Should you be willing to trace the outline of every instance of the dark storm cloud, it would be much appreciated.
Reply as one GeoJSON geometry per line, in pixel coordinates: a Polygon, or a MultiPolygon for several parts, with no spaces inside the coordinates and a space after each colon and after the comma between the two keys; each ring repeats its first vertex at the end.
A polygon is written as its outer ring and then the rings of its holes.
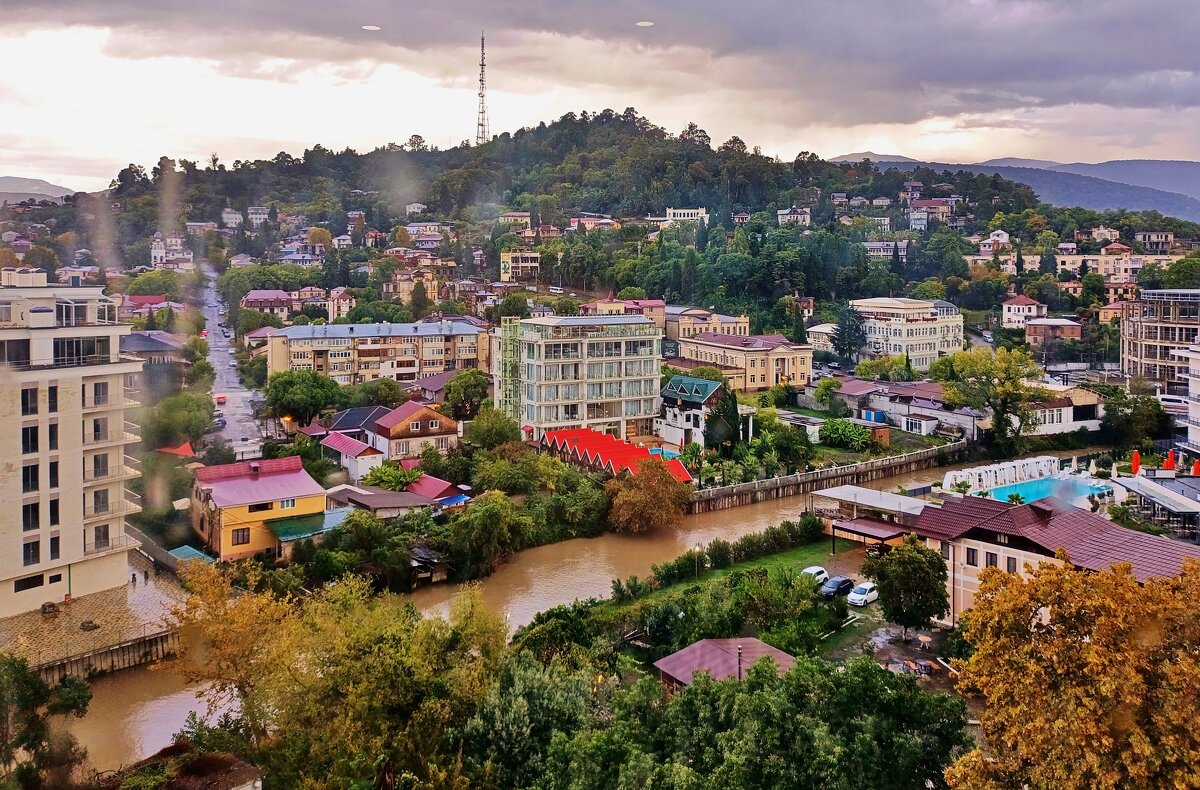
{"type": "Polygon", "coordinates": [[[0,16],[0,29],[70,24],[107,26],[118,31],[109,44],[113,54],[135,57],[168,54],[212,58],[234,73],[287,79],[288,69],[263,64],[273,57],[344,65],[361,72],[363,61],[393,62],[440,79],[465,85],[472,75],[463,69],[481,28],[488,31],[493,72],[535,91],[537,85],[635,86],[643,95],[738,88],[747,102],[771,101],[786,120],[833,124],[910,123],[927,117],[1083,104],[1159,110],[1200,107],[1200,13],[1196,0],[782,0],[740,4],[714,0],[644,0],[519,2],[515,0],[445,0],[431,3],[367,0],[332,3],[226,0],[60,0],[49,17],[43,7],[9,10],[0,16]],[[379,33],[363,33],[362,24],[382,25],[379,33]],[[634,27],[642,18],[656,22],[653,28],[634,27]]]}

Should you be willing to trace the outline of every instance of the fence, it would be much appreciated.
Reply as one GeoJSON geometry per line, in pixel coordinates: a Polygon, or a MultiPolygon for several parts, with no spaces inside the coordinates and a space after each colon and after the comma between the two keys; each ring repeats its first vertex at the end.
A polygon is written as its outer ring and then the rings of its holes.
{"type": "Polygon", "coordinates": [[[901,455],[841,466],[835,466],[802,473],[722,487],[697,491],[692,494],[686,508],[688,513],[695,514],[736,507],[768,500],[804,494],[817,489],[846,484],[857,484],[941,465],[952,461],[966,449],[967,441],[960,440],[943,446],[928,448],[901,455]]]}
{"type": "Polygon", "coordinates": [[[174,573],[178,570],[179,560],[158,544],[151,536],[126,523],[125,531],[141,545],[136,548],[158,568],[174,573]]]}
{"type": "Polygon", "coordinates": [[[113,644],[41,664],[35,667],[44,680],[53,683],[66,676],[88,678],[95,675],[138,666],[160,660],[175,654],[178,650],[180,642],[179,633],[168,630],[156,630],[113,644]]]}

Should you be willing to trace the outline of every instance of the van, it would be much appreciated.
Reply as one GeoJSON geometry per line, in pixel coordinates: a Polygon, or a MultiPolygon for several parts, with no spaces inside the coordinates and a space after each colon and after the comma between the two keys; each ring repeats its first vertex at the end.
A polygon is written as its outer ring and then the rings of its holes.
{"type": "Polygon", "coordinates": [[[562,287],[554,286],[550,286],[548,289],[549,293],[557,295],[560,295],[564,293],[564,289],[562,287]]]}

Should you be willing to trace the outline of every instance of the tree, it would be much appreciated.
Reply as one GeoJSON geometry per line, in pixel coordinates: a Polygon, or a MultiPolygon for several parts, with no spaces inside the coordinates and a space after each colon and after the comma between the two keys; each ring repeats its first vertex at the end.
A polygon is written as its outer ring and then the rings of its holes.
{"type": "Polygon", "coordinates": [[[395,463],[386,462],[370,470],[362,479],[363,484],[376,487],[395,492],[402,492],[422,477],[423,473],[417,468],[409,470],[395,463]]]}
{"type": "Polygon", "coordinates": [[[236,312],[237,317],[235,327],[237,334],[243,336],[258,329],[265,327],[282,328],[282,322],[275,314],[249,309],[239,308],[236,312]]]}
{"type": "Polygon", "coordinates": [[[497,319],[504,317],[512,316],[522,318],[528,318],[530,314],[529,307],[525,298],[517,294],[510,294],[503,299],[495,308],[495,314],[497,319]]]}
{"type": "Polygon", "coordinates": [[[1162,274],[1162,287],[1170,289],[1189,289],[1200,288],[1200,258],[1189,256],[1172,263],[1162,274]]]}
{"type": "Polygon", "coordinates": [[[212,423],[214,406],[211,396],[201,392],[180,392],[165,397],[147,412],[143,420],[143,439],[147,446],[153,448],[174,447],[185,441],[197,442],[202,438],[212,423]]]}
{"type": "Polygon", "coordinates": [[[635,473],[612,479],[604,487],[612,502],[609,517],[613,529],[619,532],[635,533],[646,531],[666,531],[679,523],[692,490],[690,486],[675,479],[665,464],[659,458],[641,461],[635,473]]]}
{"type": "Polygon", "coordinates": [[[488,394],[489,382],[487,375],[481,370],[474,368],[470,368],[454,374],[445,384],[445,404],[451,407],[456,418],[463,419],[475,413],[488,394]]]}
{"type": "Polygon", "coordinates": [[[843,304],[836,310],[837,322],[837,327],[831,340],[834,351],[842,357],[848,359],[857,359],[861,350],[866,344],[866,336],[863,327],[863,318],[858,312],[847,304],[843,304]]]}
{"type": "Polygon", "coordinates": [[[468,424],[464,434],[465,441],[484,450],[490,450],[510,442],[519,442],[521,438],[520,426],[502,411],[489,407],[484,407],[468,424]]]}
{"type": "Polygon", "coordinates": [[[828,420],[821,425],[819,431],[821,442],[832,447],[840,447],[856,452],[864,452],[870,448],[871,434],[867,427],[850,422],[846,419],[836,418],[828,420]]]}
{"type": "Polygon", "coordinates": [[[0,653],[0,782],[6,787],[68,787],[71,770],[83,760],[85,753],[70,735],[51,731],[50,716],[85,716],[91,699],[91,690],[87,683],[73,676],[65,675],[52,687],[22,658],[0,653]]]}
{"type": "Polygon", "coordinates": [[[888,552],[865,560],[861,572],[874,580],[878,586],[880,606],[887,620],[901,625],[904,630],[903,640],[907,642],[907,629],[912,628],[928,628],[934,619],[945,616],[949,612],[946,563],[939,552],[925,546],[915,535],[909,534],[900,545],[888,552]]]}
{"type": "Polygon", "coordinates": [[[551,305],[556,315],[563,316],[571,316],[578,315],[581,304],[579,300],[564,296],[555,300],[551,305]]]}
{"type": "Polygon", "coordinates": [[[307,243],[311,245],[322,245],[326,252],[330,252],[334,250],[333,240],[330,231],[324,228],[318,227],[310,227],[306,236],[307,243]]]}
{"type": "Polygon", "coordinates": [[[724,375],[718,368],[707,365],[701,365],[685,373],[689,377],[724,383],[727,381],[724,375]]]}
{"type": "Polygon", "coordinates": [[[290,370],[272,374],[268,379],[266,393],[266,402],[276,417],[293,419],[298,426],[306,426],[325,408],[336,403],[339,393],[339,386],[329,378],[315,371],[303,370],[290,370]]]}
{"type": "Polygon", "coordinates": [[[1098,389],[1104,400],[1104,415],[1101,421],[1101,428],[1115,447],[1148,449],[1154,440],[1171,437],[1173,429],[1173,420],[1153,394],[1133,394],[1122,387],[1099,385],[1098,389]]]}
{"type": "Polygon", "coordinates": [[[950,361],[930,368],[930,376],[941,378],[946,396],[956,405],[966,405],[992,414],[992,438],[996,457],[1011,458],[1019,456],[1022,434],[1034,418],[1027,405],[1044,397],[1044,392],[1035,385],[1042,373],[1029,353],[1023,350],[993,349],[977,347],[941,359],[950,361]]]}
{"type": "Polygon", "coordinates": [[[409,306],[414,319],[419,319],[429,314],[434,304],[427,294],[424,282],[416,281],[413,286],[409,306]]]}
{"type": "Polygon", "coordinates": [[[1130,787],[1189,787],[1197,785],[1200,732],[1194,725],[1195,691],[1200,685],[1200,607],[1194,592],[1200,581],[1200,562],[1188,560],[1179,576],[1138,581],[1126,562],[1098,572],[1077,569],[1061,553],[1057,563],[1048,561],[1017,575],[984,568],[972,610],[963,617],[964,636],[975,652],[961,666],[960,687],[983,698],[980,719],[988,755],[977,749],[966,754],[946,772],[951,787],[993,790],[1016,787],[1113,790],[1130,787]]]}
{"type": "Polygon", "coordinates": [[[617,293],[616,298],[624,300],[641,300],[647,298],[647,294],[645,289],[637,286],[627,286],[617,293]]]}
{"type": "Polygon", "coordinates": [[[450,541],[455,565],[462,579],[473,579],[491,573],[503,559],[522,547],[533,527],[532,519],[522,511],[508,495],[501,491],[493,490],[477,496],[464,512],[450,526],[450,541]]]}
{"type": "Polygon", "coordinates": [[[835,397],[834,393],[841,389],[843,384],[841,380],[830,377],[826,377],[819,382],[814,392],[814,399],[823,405],[828,409],[835,397]]]}

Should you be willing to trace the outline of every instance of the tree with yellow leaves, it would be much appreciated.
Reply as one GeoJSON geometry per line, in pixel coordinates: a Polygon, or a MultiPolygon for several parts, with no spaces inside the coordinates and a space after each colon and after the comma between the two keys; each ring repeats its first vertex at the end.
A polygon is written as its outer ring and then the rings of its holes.
{"type": "Polygon", "coordinates": [[[656,459],[648,459],[640,463],[636,474],[626,474],[608,481],[604,487],[612,502],[609,514],[610,523],[614,531],[629,533],[666,530],[678,524],[692,489],[685,483],[676,480],[663,461],[656,459]]]}
{"type": "Polygon", "coordinates": [[[1080,790],[1200,787],[1200,733],[1195,724],[1200,688],[1200,562],[1189,560],[1180,576],[1139,583],[1126,563],[1098,573],[1077,570],[1061,555],[1062,565],[1045,563],[1024,577],[989,568],[982,572],[973,610],[964,617],[965,637],[976,650],[961,668],[960,688],[983,697],[986,706],[980,719],[987,751],[972,750],[946,770],[950,787],[977,790],[1020,788],[1080,790]]]}
{"type": "Polygon", "coordinates": [[[310,227],[307,233],[306,240],[308,244],[312,245],[321,244],[326,252],[332,251],[334,247],[332,237],[330,231],[324,228],[318,227],[310,227]]]}
{"type": "Polygon", "coordinates": [[[1046,397],[1046,393],[1035,384],[1043,373],[1029,353],[1022,350],[975,348],[937,359],[928,370],[931,378],[942,381],[947,401],[957,405],[966,405],[992,414],[992,434],[996,457],[1011,458],[1018,456],[1022,433],[1033,424],[1033,416],[1028,404],[1046,397]]]}

